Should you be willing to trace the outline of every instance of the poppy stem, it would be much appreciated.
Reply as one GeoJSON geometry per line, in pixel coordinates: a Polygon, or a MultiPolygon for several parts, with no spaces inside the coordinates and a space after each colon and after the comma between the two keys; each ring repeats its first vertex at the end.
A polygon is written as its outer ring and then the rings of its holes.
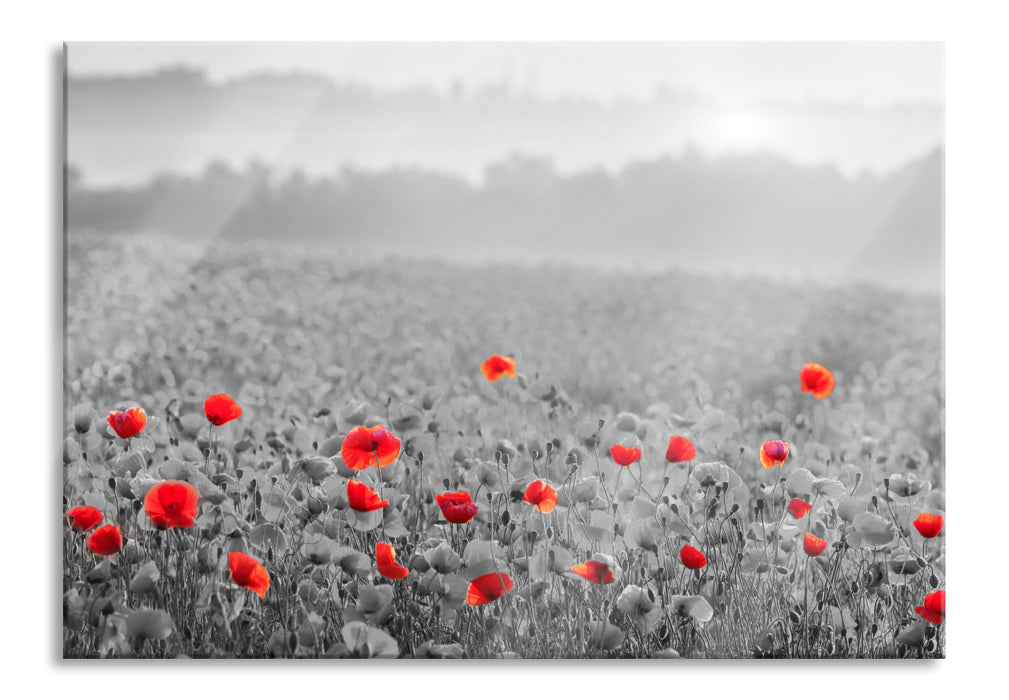
{"type": "Polygon", "coordinates": [[[213,432],[214,425],[212,422],[210,425],[208,437],[208,446],[205,463],[205,471],[208,477],[210,476],[209,471],[209,466],[210,458],[213,447],[213,443],[214,431],[213,432]]]}

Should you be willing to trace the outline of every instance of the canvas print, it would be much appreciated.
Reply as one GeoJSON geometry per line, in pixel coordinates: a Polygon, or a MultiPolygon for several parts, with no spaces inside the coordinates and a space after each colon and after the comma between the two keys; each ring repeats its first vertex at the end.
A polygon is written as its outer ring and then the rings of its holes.
{"type": "Polygon", "coordinates": [[[65,315],[61,530],[64,658],[219,659],[762,659],[767,658],[930,659],[945,657],[943,258],[943,45],[936,43],[79,43],[65,47],[65,315]]]}

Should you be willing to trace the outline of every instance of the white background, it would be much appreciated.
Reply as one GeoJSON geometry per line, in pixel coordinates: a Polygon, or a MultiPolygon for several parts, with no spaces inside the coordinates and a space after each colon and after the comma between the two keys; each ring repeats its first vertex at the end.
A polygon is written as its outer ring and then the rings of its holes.
{"type": "Polygon", "coordinates": [[[3,443],[0,500],[3,626],[0,635],[5,686],[15,694],[187,697],[206,695],[285,697],[435,696],[441,699],[585,695],[595,699],[652,696],[784,698],[944,696],[992,681],[1005,657],[1006,604],[1004,495],[1009,413],[1004,412],[1006,299],[1007,100],[1005,20],[981,3],[756,1],[722,2],[561,2],[446,0],[328,2],[175,0],[171,2],[7,2],[2,22],[0,188],[3,303],[2,409],[3,443]],[[58,525],[53,518],[60,401],[60,207],[58,183],[60,119],[55,57],[63,40],[380,40],[937,40],[946,42],[947,166],[946,286],[948,541],[948,660],[929,664],[777,662],[635,663],[540,662],[435,664],[431,662],[341,663],[68,663],[60,661],[58,525]]]}

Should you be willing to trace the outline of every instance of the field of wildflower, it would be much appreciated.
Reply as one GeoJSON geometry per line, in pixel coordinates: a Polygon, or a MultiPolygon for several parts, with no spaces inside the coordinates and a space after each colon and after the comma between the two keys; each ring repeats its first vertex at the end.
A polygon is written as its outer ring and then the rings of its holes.
{"type": "Polygon", "coordinates": [[[944,392],[941,299],[866,286],[834,288],[767,279],[608,271],[564,266],[470,265],[391,258],[375,251],[331,252],[222,242],[194,246],[151,236],[115,237],[71,232],[67,238],[63,461],[63,656],[130,658],[933,658],[945,656],[944,392]]]}

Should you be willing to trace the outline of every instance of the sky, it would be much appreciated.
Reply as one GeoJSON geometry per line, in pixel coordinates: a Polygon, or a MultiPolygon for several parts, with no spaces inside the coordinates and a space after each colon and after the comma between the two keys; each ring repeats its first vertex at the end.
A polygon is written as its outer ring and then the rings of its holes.
{"type": "Polygon", "coordinates": [[[122,43],[74,44],[71,52],[70,75],[139,73],[166,66],[182,64],[203,68],[214,81],[258,71],[308,71],[389,88],[424,83],[446,87],[457,78],[467,85],[504,80],[544,96],[582,96],[606,101],[615,97],[647,99],[660,85],[674,90],[697,91],[731,103],[765,100],[852,102],[874,107],[907,102],[943,102],[943,46],[940,42],[848,43],[647,43],[373,43],[342,44],[324,43],[122,43]]]}

